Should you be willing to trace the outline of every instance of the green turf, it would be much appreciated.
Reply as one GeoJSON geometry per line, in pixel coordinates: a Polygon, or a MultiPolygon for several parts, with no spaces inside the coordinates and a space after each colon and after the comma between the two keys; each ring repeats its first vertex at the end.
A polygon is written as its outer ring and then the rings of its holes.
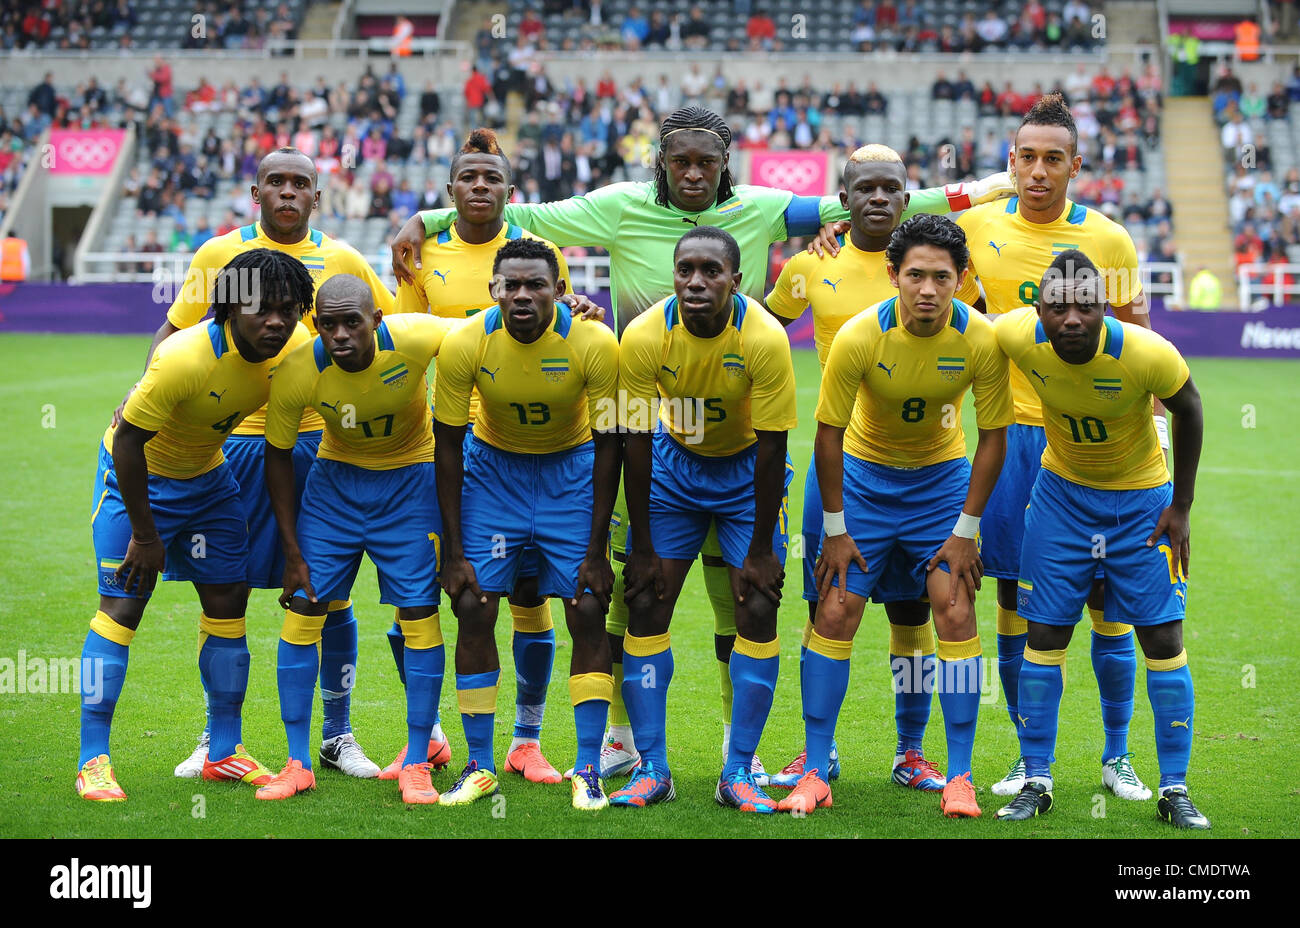
{"type": "MultiPolygon", "coordinates": [[[[673,628],[676,671],[670,696],[670,755],[679,801],[656,809],[580,814],[569,808],[568,786],[539,787],[506,777],[502,804],[485,801],[466,808],[403,808],[394,784],[321,773],[317,793],[287,803],[256,803],[251,789],[172,778],[172,767],[190,752],[203,720],[196,660],[197,601],[190,587],[166,583],[156,595],[133,647],[127,683],[114,721],[113,758],[130,802],[106,806],[80,802],[72,789],[78,740],[78,696],[0,693],[0,833],[9,836],[754,836],[1172,836],[1155,818],[1155,802],[1127,803],[1102,793],[1099,776],[1100,720],[1085,623],[1072,644],[1056,768],[1057,811],[1033,823],[1012,826],[992,820],[1001,799],[981,788],[982,820],[953,822],[939,816],[937,796],[907,792],[887,782],[894,743],[886,627],[880,607],[870,607],[858,638],[850,690],[838,729],[845,776],[834,785],[835,809],[798,821],[785,816],[762,819],[719,809],[711,798],[720,763],[721,722],[710,613],[697,570],[687,583],[673,628]]],[[[1190,783],[1217,836],[1294,836],[1300,803],[1290,772],[1298,745],[1300,646],[1286,624],[1300,591],[1294,554],[1300,516],[1300,442],[1292,418],[1300,407],[1300,366],[1286,361],[1197,361],[1191,364],[1205,402],[1207,433],[1195,508],[1187,643],[1198,699],[1190,783]]],[[[88,517],[97,443],[113,406],[136,376],[148,341],[144,338],[0,335],[0,471],[8,485],[0,501],[0,556],[5,566],[0,601],[0,657],[77,658],[96,602],[88,517]]],[[[359,739],[378,763],[387,763],[404,742],[404,703],[384,634],[392,611],[378,605],[374,574],[367,564],[354,592],[362,642],[353,716],[359,739]]],[[[274,657],[281,617],[271,592],[258,591],[249,606],[249,640],[254,657],[244,731],[250,750],[277,769],[286,749],[275,689],[274,657]]],[[[770,767],[780,768],[802,744],[797,675],[799,635],[805,614],[797,562],[791,562],[782,614],[782,674],[760,754],[770,767]]],[[[981,709],[975,755],[975,782],[987,788],[1016,753],[1014,734],[997,693],[981,709]]],[[[575,744],[566,683],[569,645],[562,629],[542,744],[557,767],[570,764],[575,744]]],[[[801,427],[790,441],[798,475],[791,491],[791,525],[799,526],[804,468],[809,460],[817,376],[815,355],[796,352],[801,427]]],[[[1158,779],[1144,670],[1140,669],[1131,742],[1138,772],[1152,786],[1158,779]]],[[[514,698],[506,619],[498,634],[504,667],[497,730],[498,764],[508,743],[514,698]]],[[[991,583],[978,602],[988,679],[997,684],[991,583]]],[[[442,711],[458,766],[464,762],[464,743],[450,681],[443,685],[442,711]]],[[[928,755],[943,766],[942,715],[936,703],[927,740],[928,755]]],[[[445,609],[449,668],[456,623],[445,609]]],[[[451,785],[450,770],[434,778],[440,789],[451,785]]]]}

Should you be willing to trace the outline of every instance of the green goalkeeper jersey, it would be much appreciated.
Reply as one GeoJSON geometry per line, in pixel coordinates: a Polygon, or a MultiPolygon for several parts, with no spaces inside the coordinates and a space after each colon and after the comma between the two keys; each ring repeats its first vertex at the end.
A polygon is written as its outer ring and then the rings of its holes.
{"type": "MultiPolygon", "coordinates": [[[[612,302],[617,331],[621,333],[630,321],[653,304],[673,294],[673,251],[682,234],[698,224],[723,228],[736,239],[741,253],[742,292],[761,303],[765,291],[770,245],[793,236],[814,235],[824,223],[850,218],[837,196],[801,197],[784,190],[752,185],[736,186],[732,197],[704,212],[690,213],[655,202],[655,182],[618,182],[570,199],[542,204],[507,204],[503,219],[561,247],[576,246],[601,247],[609,252],[612,302]]],[[[943,188],[913,191],[903,219],[921,212],[943,214],[950,212],[951,200],[943,188]]],[[[452,225],[457,212],[450,208],[421,213],[429,237],[452,225]]]]}

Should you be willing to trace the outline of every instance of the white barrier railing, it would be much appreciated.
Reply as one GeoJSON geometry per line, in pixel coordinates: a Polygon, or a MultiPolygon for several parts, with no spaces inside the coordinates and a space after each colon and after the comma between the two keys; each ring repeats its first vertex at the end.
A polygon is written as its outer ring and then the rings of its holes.
{"type": "Polygon", "coordinates": [[[1240,265],[1237,269],[1237,281],[1239,304],[1243,310],[1263,309],[1268,305],[1278,306],[1290,302],[1300,302],[1300,264],[1273,264],[1252,263],[1240,265]]]}

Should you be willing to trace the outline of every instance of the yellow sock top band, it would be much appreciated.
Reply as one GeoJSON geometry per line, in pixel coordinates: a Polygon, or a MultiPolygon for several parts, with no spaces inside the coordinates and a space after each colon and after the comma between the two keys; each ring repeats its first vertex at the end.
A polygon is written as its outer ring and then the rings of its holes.
{"type": "Polygon", "coordinates": [[[97,611],[90,623],[90,629],[102,637],[113,642],[125,647],[129,647],[137,631],[119,624],[103,611],[97,611]]]}
{"type": "Polygon", "coordinates": [[[326,619],[326,615],[310,616],[301,614],[291,610],[286,610],[280,638],[290,644],[304,646],[318,644],[322,638],[322,630],[326,619]]]}
{"type": "Polygon", "coordinates": [[[495,686],[470,689],[457,690],[457,699],[460,712],[468,715],[491,714],[496,712],[497,695],[499,687],[495,686]]]}
{"type": "Polygon", "coordinates": [[[440,627],[440,617],[438,612],[434,612],[431,616],[425,618],[413,620],[398,620],[398,624],[404,638],[406,647],[416,650],[427,650],[443,645],[444,641],[440,627]]]}
{"type": "Polygon", "coordinates": [[[889,653],[893,656],[901,656],[910,657],[918,655],[925,656],[935,653],[935,637],[933,623],[930,619],[921,626],[906,626],[889,623],[890,635],[889,653]]]}
{"type": "Polygon", "coordinates": [[[613,693],[613,675],[604,673],[594,672],[569,676],[569,689],[572,705],[576,706],[584,702],[595,700],[611,702],[613,693]]]}
{"type": "Polygon", "coordinates": [[[1011,610],[998,606],[997,611],[997,634],[1011,636],[1027,634],[1027,621],[1019,616],[1016,610],[1011,610]]]}
{"type": "Polygon", "coordinates": [[[512,618],[513,630],[526,633],[541,633],[554,629],[549,599],[544,599],[542,603],[536,606],[522,606],[511,603],[509,607],[512,618]]]}
{"type": "Polygon", "coordinates": [[[1040,651],[1026,646],[1024,653],[1024,660],[1040,665],[1063,666],[1066,660],[1066,649],[1046,650],[1040,651]]]}
{"type": "Polygon", "coordinates": [[[1106,622],[1103,610],[1099,610],[1088,607],[1088,612],[1094,631],[1103,636],[1110,637],[1120,637],[1133,632],[1133,625],[1117,622],[1106,622]]]}
{"type": "Polygon", "coordinates": [[[767,642],[756,642],[737,635],[735,642],[734,651],[753,659],[768,659],[777,657],[779,653],[779,637],[767,642]]]}
{"type": "Polygon", "coordinates": [[[665,632],[664,634],[644,637],[637,637],[628,632],[624,638],[624,653],[639,657],[652,656],[668,650],[670,646],[670,633],[665,632]]]}
{"type": "Polygon", "coordinates": [[[940,660],[953,661],[978,657],[982,655],[982,648],[980,638],[977,633],[973,638],[963,641],[947,641],[940,639],[938,642],[937,655],[940,660]]]}
{"type": "Polygon", "coordinates": [[[809,649],[823,656],[833,660],[848,660],[852,651],[852,641],[841,641],[824,638],[814,629],[811,635],[809,649]]]}
{"type": "Polygon", "coordinates": [[[327,612],[337,612],[352,606],[352,601],[349,599],[341,601],[329,601],[327,605],[327,612]]]}
{"type": "MultiPolygon", "coordinates": [[[[228,639],[233,639],[245,636],[246,632],[246,620],[243,616],[232,619],[213,619],[205,614],[201,614],[199,626],[200,633],[228,639]]],[[[325,617],[321,617],[322,624],[325,617]]]]}
{"type": "Polygon", "coordinates": [[[1172,658],[1164,659],[1159,659],[1145,658],[1146,668],[1152,671],[1169,671],[1178,669],[1187,665],[1188,661],[1185,647],[1179,654],[1172,658]]]}

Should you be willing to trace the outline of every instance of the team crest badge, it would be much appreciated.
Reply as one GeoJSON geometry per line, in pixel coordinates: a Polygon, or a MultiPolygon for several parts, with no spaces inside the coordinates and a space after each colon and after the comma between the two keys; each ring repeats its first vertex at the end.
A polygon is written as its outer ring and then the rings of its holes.
{"type": "Polygon", "coordinates": [[[723,355],[722,362],[723,370],[729,377],[738,378],[743,377],[745,372],[745,364],[743,355],[729,353],[723,355]]]}
{"type": "Polygon", "coordinates": [[[943,380],[953,382],[958,381],[965,372],[965,359],[961,357],[938,357],[937,370],[943,380]]]}
{"type": "Polygon", "coordinates": [[[1113,400],[1119,397],[1122,386],[1120,378],[1109,379],[1093,378],[1093,385],[1096,395],[1109,400],[1113,400]]]}
{"type": "Polygon", "coordinates": [[[394,390],[399,389],[404,385],[409,374],[409,370],[404,361],[380,373],[382,382],[394,390]]]}
{"type": "Polygon", "coordinates": [[[541,359],[541,371],[549,382],[562,382],[569,371],[569,361],[567,357],[563,358],[545,358],[541,359]]]}

